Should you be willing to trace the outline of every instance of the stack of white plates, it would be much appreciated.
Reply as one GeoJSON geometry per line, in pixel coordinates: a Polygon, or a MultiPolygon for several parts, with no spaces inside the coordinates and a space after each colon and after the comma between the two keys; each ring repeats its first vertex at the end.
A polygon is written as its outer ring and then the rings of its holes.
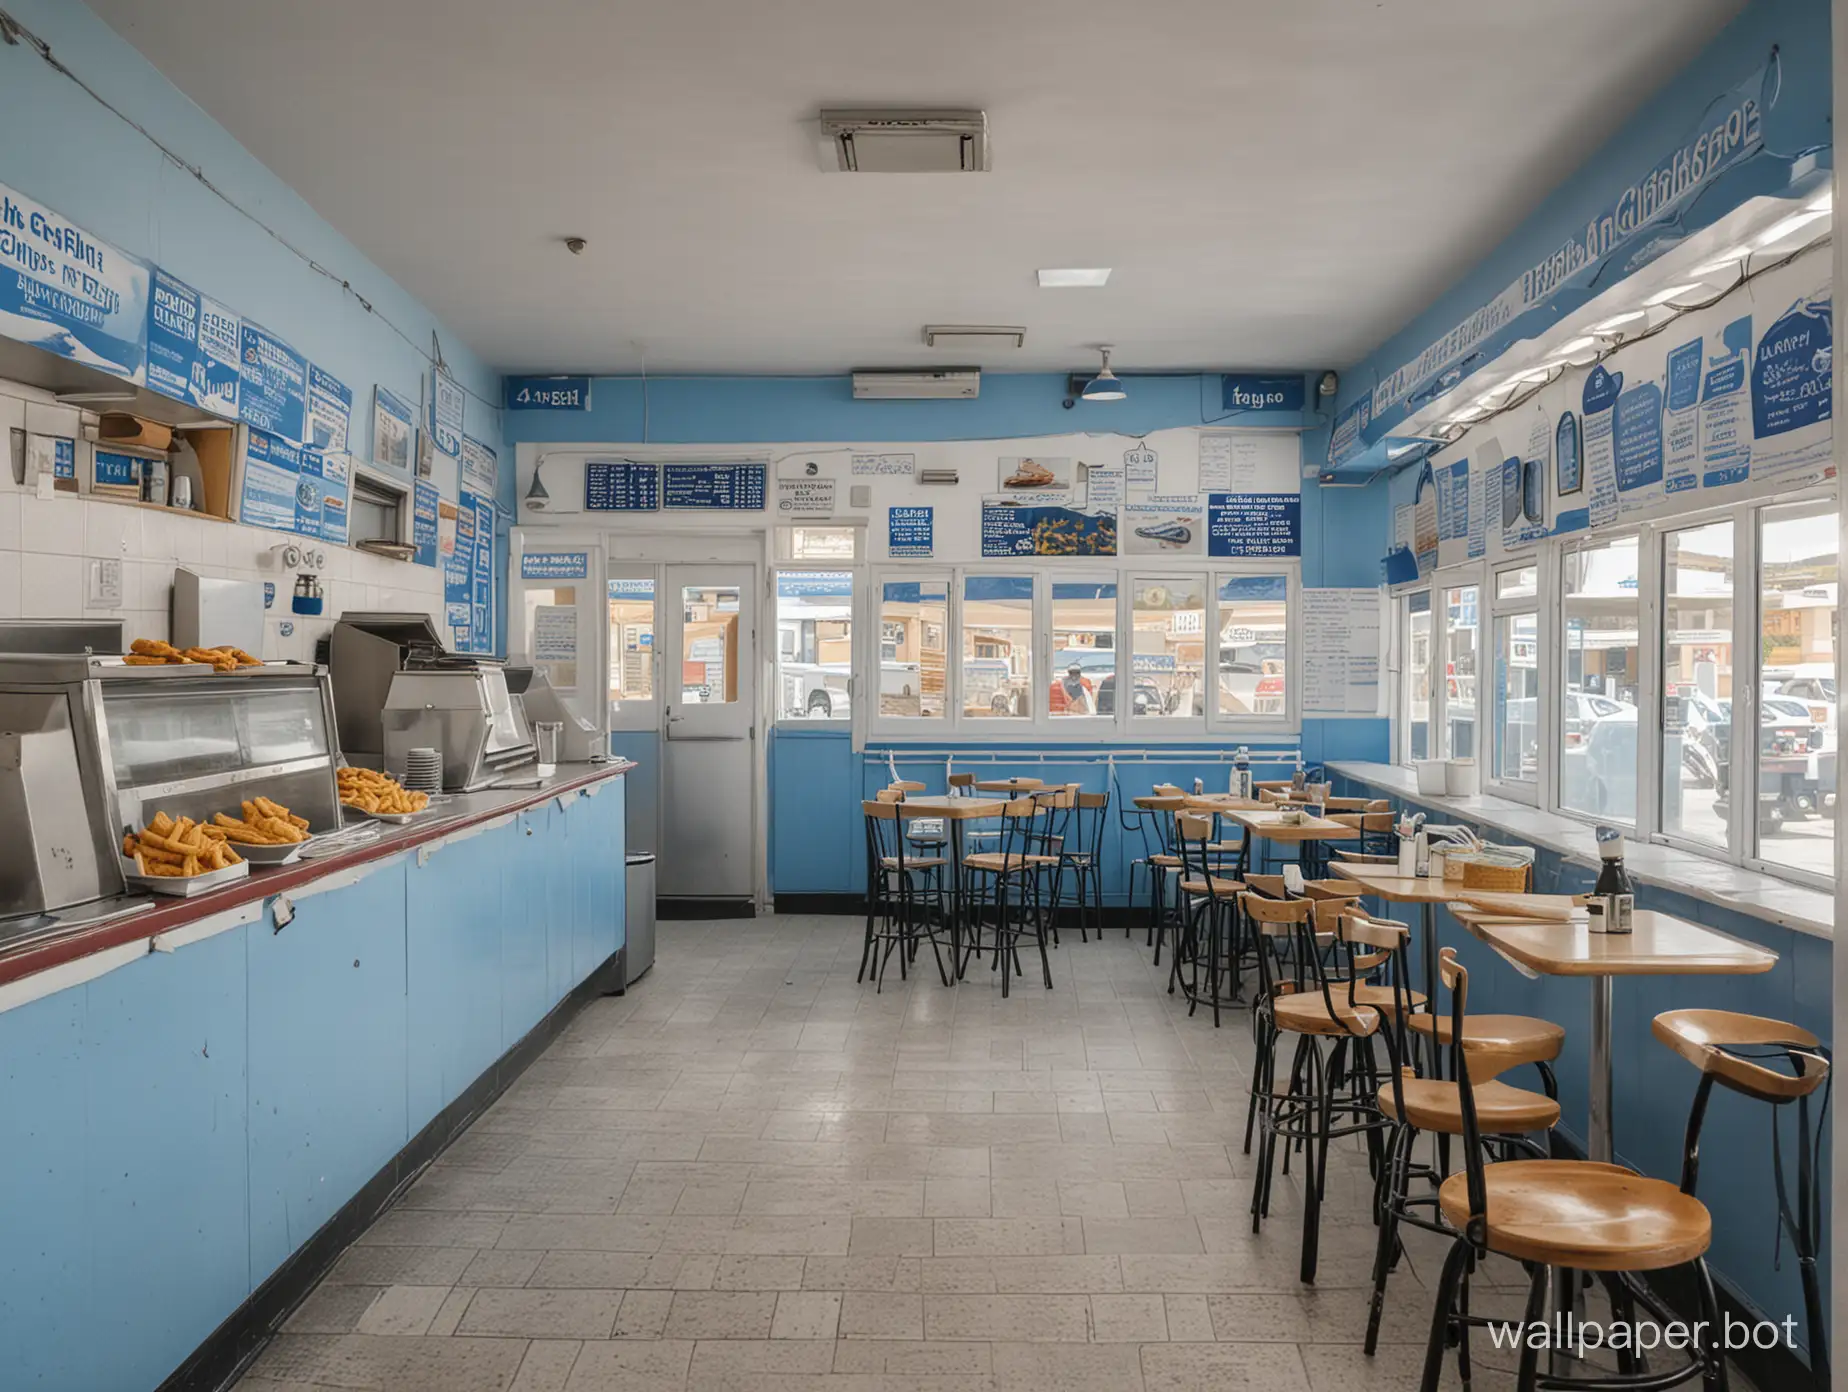
{"type": "Polygon", "coordinates": [[[442,790],[442,759],[438,750],[426,747],[410,749],[406,754],[405,768],[402,784],[408,790],[435,794],[442,790]]]}

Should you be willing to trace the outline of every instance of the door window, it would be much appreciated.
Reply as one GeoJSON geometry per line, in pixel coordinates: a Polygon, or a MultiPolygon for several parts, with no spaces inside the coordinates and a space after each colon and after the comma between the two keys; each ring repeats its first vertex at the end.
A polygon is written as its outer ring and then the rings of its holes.
{"type": "Polygon", "coordinates": [[[682,612],[682,644],[679,698],[682,704],[728,704],[737,701],[740,590],[734,585],[687,585],[680,588],[682,612]]]}
{"type": "Polygon", "coordinates": [[[610,648],[609,698],[613,715],[626,702],[633,704],[652,702],[655,641],[655,581],[651,578],[613,578],[608,581],[610,648]]]}

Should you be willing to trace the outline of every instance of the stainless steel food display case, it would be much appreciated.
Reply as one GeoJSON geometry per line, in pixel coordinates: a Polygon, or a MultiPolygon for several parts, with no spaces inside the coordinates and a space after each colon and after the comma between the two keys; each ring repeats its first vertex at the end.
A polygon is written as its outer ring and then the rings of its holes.
{"type": "Polygon", "coordinates": [[[339,827],[333,707],[326,669],[286,662],[222,672],[201,665],[137,666],[116,657],[51,654],[0,655],[0,819],[19,832],[0,839],[0,941],[50,919],[86,916],[72,911],[125,894],[119,850],[123,833],[159,811],[204,821],[220,811],[236,815],[243,800],[260,795],[289,807],[319,833],[339,827]]]}

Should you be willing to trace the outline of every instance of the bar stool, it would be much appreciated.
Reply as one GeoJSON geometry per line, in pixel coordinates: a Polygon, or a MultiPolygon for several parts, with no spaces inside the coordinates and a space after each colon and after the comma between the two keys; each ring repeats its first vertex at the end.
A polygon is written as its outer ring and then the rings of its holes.
{"type": "Polygon", "coordinates": [[[1154,965],[1159,965],[1162,941],[1168,925],[1168,880],[1184,868],[1175,848],[1175,819],[1185,808],[1185,798],[1177,794],[1158,794],[1138,801],[1151,813],[1151,826],[1156,834],[1159,850],[1149,855],[1147,860],[1151,883],[1150,919],[1148,944],[1154,948],[1154,965]]]}
{"type": "Polygon", "coordinates": [[[1003,999],[1009,995],[1012,975],[1019,970],[1018,940],[1031,932],[1037,941],[1046,989],[1052,989],[1045,920],[1039,901],[1041,873],[1047,866],[1048,858],[1034,851],[1032,820],[1044,813],[1035,797],[1024,797],[1008,801],[1002,809],[999,851],[964,855],[963,868],[970,885],[971,940],[965,951],[965,960],[981,952],[981,911],[985,904],[993,909],[992,969],[999,967],[1003,999]]]}
{"type": "Polygon", "coordinates": [[[1820,1134],[1812,1140],[1811,1098],[1822,1088],[1824,1113],[1831,1079],[1831,1057],[1814,1034],[1794,1024],[1726,1011],[1691,1009],[1661,1013],[1651,1024],[1655,1037],[1696,1067],[1700,1074],[1685,1136],[1682,1190],[1693,1196],[1699,1173],[1699,1146],[1707,1108],[1714,1084],[1771,1105],[1773,1158],[1780,1223],[1795,1245],[1804,1295],[1812,1378],[1819,1392],[1829,1387],[1828,1328],[1817,1267],[1822,1239],[1822,1174],[1819,1154],[1820,1134]],[[1794,1208],[1785,1179],[1778,1108],[1796,1102],[1798,1156],[1794,1208]]]}
{"type": "MultiPolygon", "coordinates": [[[[1399,1226],[1405,1224],[1452,1237],[1454,1232],[1437,1218],[1437,1190],[1449,1172],[1448,1139],[1464,1137],[1460,1083],[1416,1076],[1407,1057],[1400,1057],[1376,1096],[1381,1112],[1392,1124],[1376,1205],[1379,1231],[1364,1349],[1369,1356],[1376,1353],[1388,1278],[1400,1255],[1399,1226]],[[1437,1167],[1414,1165],[1413,1150],[1419,1131],[1440,1137],[1437,1167]],[[1410,1193],[1413,1179],[1429,1184],[1429,1192],[1415,1197],[1410,1193]],[[1420,1216],[1418,1209],[1431,1209],[1430,1217],[1420,1216]]],[[[1551,1153],[1551,1133],[1561,1116],[1555,1081],[1549,1065],[1562,1049],[1566,1031],[1545,1021],[1517,1016],[1467,1016],[1461,1043],[1474,1064],[1476,1117],[1486,1143],[1505,1160],[1524,1152],[1543,1159],[1551,1153]],[[1546,1091],[1539,1094],[1500,1083],[1499,1075],[1529,1062],[1539,1067],[1546,1091]],[[1549,1143],[1544,1149],[1527,1139],[1532,1132],[1548,1132],[1549,1143]]],[[[1451,1019],[1420,1012],[1408,1016],[1409,1028],[1458,1052],[1451,1019]]],[[[1459,1307],[1467,1315],[1467,1278],[1459,1290],[1459,1307]]],[[[1461,1076],[1454,1061],[1449,1073],[1453,1079],[1461,1076]]]]}
{"type": "Polygon", "coordinates": [[[1199,1004],[1201,943],[1204,938],[1207,970],[1206,989],[1211,996],[1214,1026],[1219,1028],[1221,1001],[1219,987],[1221,942],[1228,940],[1229,956],[1235,965],[1237,960],[1237,896],[1245,889],[1241,881],[1220,876],[1209,850],[1213,819],[1207,816],[1182,814],[1177,817],[1177,844],[1183,865],[1177,890],[1186,905],[1181,915],[1182,924],[1171,959],[1169,994],[1175,993],[1184,954],[1194,965],[1192,987],[1188,990],[1190,1018],[1199,1004]]]}
{"type": "MultiPolygon", "coordinates": [[[[1271,1037],[1254,1071],[1254,1090],[1258,1090],[1260,1146],[1251,1204],[1253,1232],[1259,1232],[1269,1209],[1277,1140],[1301,1144],[1304,1200],[1300,1280],[1313,1285],[1318,1263],[1320,1211],[1325,1193],[1329,1144],[1337,1138],[1381,1130],[1385,1126],[1374,1101],[1374,1070],[1368,1041],[1385,1026],[1396,1033],[1411,1004],[1404,996],[1404,971],[1394,969],[1408,936],[1402,925],[1371,922],[1340,900],[1321,901],[1337,921],[1333,932],[1318,931],[1315,900],[1273,901],[1247,894],[1240,901],[1273,951],[1259,951],[1262,997],[1269,1002],[1271,1037]],[[1297,1037],[1288,1086],[1280,1094],[1275,1087],[1276,1049],[1286,1033],[1297,1037]],[[1391,1006],[1371,1006],[1360,1001],[1362,986],[1382,983],[1400,994],[1391,1006]],[[1274,948],[1286,935],[1295,947],[1287,961],[1274,948]],[[1332,948],[1333,968],[1323,958],[1332,948]],[[1350,1045],[1355,1068],[1349,1073],[1350,1045]],[[1386,983],[1372,981],[1382,972],[1386,983]]],[[[1403,1051],[1389,1044],[1392,1058],[1403,1051]]]]}
{"type": "MultiPolygon", "coordinates": [[[[1544,1316],[1549,1268],[1595,1272],[1616,1278],[1688,1265],[1693,1271],[1705,1343],[1683,1369],[1614,1376],[1598,1370],[1583,1379],[1549,1373],[1547,1388],[1664,1389],[1699,1376],[1709,1391],[1727,1386],[1718,1301],[1704,1257],[1711,1243],[1711,1217],[1700,1201],[1675,1186],[1608,1163],[1544,1159],[1485,1162],[1478,1091],[1471,1078],[1471,1050],[1459,1047],[1453,1054],[1463,1133],[1464,1171],[1446,1178],[1438,1192],[1438,1211],[1457,1235],[1442,1271],[1428,1338],[1421,1392],[1439,1392],[1445,1350],[1454,1332],[1461,1333],[1459,1294],[1467,1274],[1482,1255],[1492,1252],[1525,1264],[1532,1274],[1524,1317],[1526,1327],[1539,1325],[1544,1316]]],[[[1466,1040],[1467,973],[1451,947],[1440,953],[1439,974],[1451,994],[1452,1035],[1466,1040]]],[[[1535,1388],[1542,1340],[1523,1339],[1516,1386],[1535,1388]]],[[[1625,1289],[1666,1325],[1674,1317],[1645,1291],[1624,1281],[1625,1289]]]]}
{"type": "Polygon", "coordinates": [[[862,802],[867,845],[868,907],[865,939],[857,982],[863,982],[870,967],[875,972],[876,992],[882,992],[884,971],[895,951],[900,957],[901,980],[906,979],[909,962],[915,959],[920,933],[930,941],[943,985],[951,984],[941,953],[937,925],[949,923],[943,878],[946,862],[942,857],[908,857],[906,839],[900,832],[903,810],[900,795],[883,789],[872,801],[862,802]]]}
{"type": "Polygon", "coordinates": [[[1034,830],[1029,834],[1030,858],[1039,872],[1050,879],[1049,901],[1045,910],[1048,930],[1054,947],[1060,946],[1058,919],[1063,883],[1063,864],[1064,848],[1071,835],[1072,821],[1076,811],[1079,784],[1069,784],[1038,789],[1027,795],[1044,814],[1033,822],[1034,830]]]}
{"type": "Polygon", "coordinates": [[[1072,876],[1082,942],[1088,942],[1088,926],[1096,926],[1101,940],[1103,904],[1101,871],[1103,835],[1107,821],[1110,796],[1108,792],[1096,793],[1077,791],[1072,812],[1070,838],[1060,849],[1059,877],[1072,876]]]}

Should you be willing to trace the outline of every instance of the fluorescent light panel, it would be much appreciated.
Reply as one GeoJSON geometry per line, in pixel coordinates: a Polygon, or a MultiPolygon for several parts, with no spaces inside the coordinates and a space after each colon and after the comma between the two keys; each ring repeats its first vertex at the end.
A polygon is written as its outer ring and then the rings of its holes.
{"type": "Polygon", "coordinates": [[[1813,210],[1807,210],[1792,215],[1775,224],[1755,240],[1754,244],[1759,247],[1766,247],[1780,241],[1813,222],[1825,216],[1824,212],[1813,210]]]}
{"type": "Polygon", "coordinates": [[[1106,285],[1111,274],[1111,268],[1042,268],[1037,271],[1039,288],[1100,288],[1106,285]]]}
{"type": "Polygon", "coordinates": [[[1604,333],[1613,331],[1627,324],[1647,318],[1645,312],[1641,310],[1635,310],[1618,314],[1593,326],[1594,332],[1604,333]]]}
{"type": "Polygon", "coordinates": [[[1644,300],[1644,305],[1648,307],[1657,307],[1668,304],[1686,293],[1700,289],[1699,285],[1694,283],[1684,283],[1665,288],[1644,300]]]}

